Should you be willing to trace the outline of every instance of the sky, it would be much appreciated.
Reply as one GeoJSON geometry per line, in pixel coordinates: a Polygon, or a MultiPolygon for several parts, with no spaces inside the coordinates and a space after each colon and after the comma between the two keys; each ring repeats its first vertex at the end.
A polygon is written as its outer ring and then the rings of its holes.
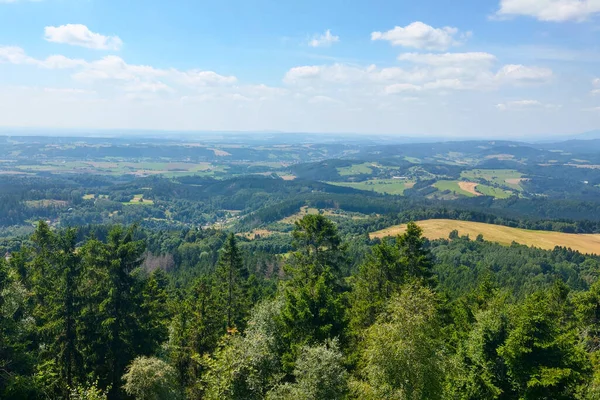
{"type": "Polygon", "coordinates": [[[305,0],[301,1],[249,0],[0,0],[0,127],[220,131],[262,131],[383,134],[410,136],[519,138],[572,134],[600,129],[600,0],[369,0],[305,0]]]}

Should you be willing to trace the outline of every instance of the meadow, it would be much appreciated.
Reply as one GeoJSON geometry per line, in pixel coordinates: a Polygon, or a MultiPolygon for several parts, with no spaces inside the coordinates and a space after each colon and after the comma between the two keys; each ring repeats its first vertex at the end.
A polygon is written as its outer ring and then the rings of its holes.
{"type": "MultiPolygon", "coordinates": [[[[542,231],[528,230],[497,225],[474,222],[442,219],[416,221],[423,230],[424,236],[431,240],[438,239],[447,239],[453,230],[458,230],[460,236],[468,235],[471,239],[475,239],[480,233],[485,240],[505,245],[509,245],[513,242],[533,247],[549,250],[553,249],[557,246],[566,247],[583,253],[600,255],[600,234],[573,234],[549,231],[542,231]]],[[[370,234],[370,238],[381,238],[399,235],[405,232],[407,226],[403,224],[387,228],[370,234]]]]}

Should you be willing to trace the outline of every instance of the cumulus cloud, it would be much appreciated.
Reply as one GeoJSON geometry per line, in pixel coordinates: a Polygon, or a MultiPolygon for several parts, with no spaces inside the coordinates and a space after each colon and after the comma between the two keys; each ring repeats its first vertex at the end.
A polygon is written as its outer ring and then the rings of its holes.
{"type": "Polygon", "coordinates": [[[0,48],[0,63],[9,63],[17,65],[29,65],[45,69],[73,69],[72,79],[82,83],[92,84],[98,82],[106,82],[122,87],[124,91],[131,93],[144,92],[148,93],[173,92],[172,86],[162,81],[168,81],[177,86],[188,89],[223,86],[231,86],[237,82],[237,77],[221,75],[213,71],[193,70],[182,71],[175,69],[160,69],[145,65],[135,65],[129,64],[120,57],[112,55],[93,61],[87,61],[80,59],[73,59],[60,55],[53,55],[43,59],[38,59],[28,56],[22,48],[5,46],[0,48]]]}
{"type": "Polygon", "coordinates": [[[411,93],[417,92],[421,90],[421,86],[416,85],[408,83],[397,83],[399,84],[395,84],[387,86],[386,86],[384,90],[386,94],[390,94],[411,93]]]}
{"type": "Polygon", "coordinates": [[[8,63],[18,65],[33,65],[48,69],[63,69],[79,67],[87,64],[84,60],[76,59],[71,59],[61,55],[53,55],[41,60],[36,59],[27,55],[25,51],[22,48],[14,46],[0,46],[0,63],[8,63]]]}
{"type": "Polygon", "coordinates": [[[418,21],[410,24],[405,27],[401,27],[397,26],[386,32],[374,32],[370,35],[372,40],[382,40],[389,41],[392,45],[413,48],[429,50],[446,50],[452,46],[460,45],[462,40],[471,34],[467,33],[458,38],[459,29],[452,27],[435,28],[422,22],[418,21]]]}
{"type": "Polygon", "coordinates": [[[561,107],[558,105],[550,104],[546,104],[541,102],[537,100],[517,100],[515,101],[511,101],[504,103],[500,103],[496,105],[496,108],[501,111],[514,110],[518,110],[538,108],[555,109],[561,107]]]}
{"type": "Polygon", "coordinates": [[[326,47],[330,46],[335,43],[339,42],[339,36],[332,35],[331,31],[328,28],[324,34],[318,35],[314,35],[312,39],[307,43],[312,47],[326,47]]]}
{"type": "Polygon", "coordinates": [[[522,15],[532,17],[542,21],[562,22],[567,21],[582,21],[595,14],[600,13],[600,1],[596,0],[501,0],[499,9],[496,15],[501,17],[522,15]]]}
{"type": "Polygon", "coordinates": [[[67,24],[60,26],[47,26],[45,29],[45,40],[51,42],[83,47],[100,50],[119,50],[123,44],[122,40],[117,36],[107,36],[93,32],[86,26],[81,24],[67,24]]]}
{"type": "Polygon", "coordinates": [[[521,83],[543,83],[548,81],[553,77],[553,73],[551,69],[539,67],[533,67],[521,65],[510,64],[504,66],[496,75],[497,79],[504,82],[521,83]]]}
{"type": "Polygon", "coordinates": [[[481,52],[472,52],[468,53],[450,53],[438,54],[408,53],[404,53],[397,57],[399,61],[408,61],[416,64],[420,64],[436,66],[461,65],[469,64],[470,65],[491,65],[496,61],[496,57],[492,54],[481,52]]]}
{"type": "Polygon", "coordinates": [[[375,64],[364,67],[340,63],[325,65],[299,66],[291,69],[285,74],[284,82],[290,86],[317,89],[337,87],[345,87],[366,93],[365,89],[371,88],[376,92],[388,94],[396,94],[409,91],[430,90],[492,90],[504,85],[516,86],[547,83],[553,76],[552,70],[541,67],[509,64],[499,68],[495,67],[497,60],[493,55],[486,53],[462,53],[428,54],[407,53],[398,57],[409,64],[404,68],[397,67],[379,68],[375,64]]]}

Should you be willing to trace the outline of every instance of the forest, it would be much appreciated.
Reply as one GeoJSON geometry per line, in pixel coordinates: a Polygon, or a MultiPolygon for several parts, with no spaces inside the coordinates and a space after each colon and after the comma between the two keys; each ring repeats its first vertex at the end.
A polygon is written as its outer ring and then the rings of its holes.
{"type": "Polygon", "coordinates": [[[272,257],[236,236],[219,230],[155,231],[133,226],[52,229],[42,220],[22,247],[0,260],[0,398],[13,399],[596,399],[600,394],[600,284],[598,277],[600,258],[560,248],[548,252],[516,244],[506,247],[453,233],[448,239],[428,241],[417,224],[410,223],[405,233],[389,240],[343,239],[335,223],[323,215],[305,215],[293,224],[291,250],[286,256],[272,257]]]}

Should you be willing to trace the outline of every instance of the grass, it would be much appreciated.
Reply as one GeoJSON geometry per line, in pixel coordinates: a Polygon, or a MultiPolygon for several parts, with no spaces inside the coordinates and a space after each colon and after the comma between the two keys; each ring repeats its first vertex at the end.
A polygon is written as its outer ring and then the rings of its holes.
{"type": "Polygon", "coordinates": [[[490,196],[499,199],[505,199],[511,197],[513,193],[509,191],[503,189],[490,186],[486,185],[482,185],[480,184],[476,186],[476,190],[480,193],[486,196],[490,196]]]}
{"type": "Polygon", "coordinates": [[[459,187],[459,181],[440,180],[433,184],[434,187],[443,192],[447,190],[456,194],[465,196],[470,197],[474,197],[474,194],[464,190],[459,187]]]}
{"type": "Polygon", "coordinates": [[[414,182],[395,179],[374,179],[361,182],[327,182],[328,184],[352,188],[359,190],[372,191],[379,193],[395,195],[402,195],[407,188],[413,188],[414,182]]]}
{"type": "MultiPolygon", "coordinates": [[[[557,232],[528,230],[475,222],[439,219],[419,221],[417,223],[423,230],[425,236],[430,239],[448,238],[450,232],[456,229],[461,236],[468,235],[473,239],[481,233],[485,240],[509,246],[513,241],[525,245],[550,250],[557,246],[567,247],[584,253],[600,255],[600,234],[572,234],[557,232]]],[[[369,234],[373,238],[380,238],[402,234],[405,230],[407,225],[399,225],[369,234]]]]}
{"type": "Polygon", "coordinates": [[[515,170],[505,169],[472,169],[474,170],[463,171],[461,175],[462,178],[470,180],[484,180],[490,183],[520,191],[524,190],[519,183],[523,176],[524,175],[515,170]]]}
{"type": "Polygon", "coordinates": [[[338,168],[337,169],[340,176],[349,176],[365,174],[367,175],[372,174],[373,171],[371,167],[373,165],[369,163],[364,163],[360,164],[355,164],[351,166],[338,168]]]}

